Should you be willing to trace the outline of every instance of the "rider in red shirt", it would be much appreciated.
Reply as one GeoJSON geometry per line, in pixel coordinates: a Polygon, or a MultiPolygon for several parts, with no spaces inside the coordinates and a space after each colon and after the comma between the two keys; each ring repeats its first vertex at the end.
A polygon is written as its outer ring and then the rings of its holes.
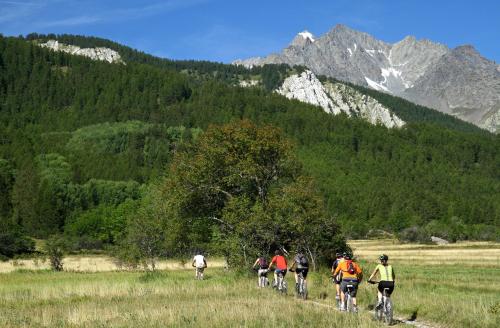
{"type": "Polygon", "coordinates": [[[275,265],[276,263],[276,268],[274,272],[274,277],[275,281],[279,281],[277,277],[279,272],[281,272],[285,277],[288,268],[287,261],[283,254],[281,250],[275,250],[275,255],[272,259],[269,265],[270,270],[274,263],[275,265]]]}

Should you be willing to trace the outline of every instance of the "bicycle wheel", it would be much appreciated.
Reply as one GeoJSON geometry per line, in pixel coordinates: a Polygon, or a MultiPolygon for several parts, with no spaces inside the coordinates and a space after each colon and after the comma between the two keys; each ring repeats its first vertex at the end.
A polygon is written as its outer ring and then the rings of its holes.
{"type": "Polygon", "coordinates": [[[307,298],[308,294],[306,281],[302,279],[301,296],[303,300],[307,300],[307,298]]]}
{"type": "Polygon", "coordinates": [[[392,323],[393,315],[393,307],[391,299],[388,297],[387,297],[385,302],[384,311],[384,319],[386,324],[389,325],[392,323]]]}
{"type": "Polygon", "coordinates": [[[301,298],[302,297],[303,285],[303,280],[302,280],[299,275],[298,282],[296,285],[295,292],[297,298],[301,298]]]}
{"type": "Polygon", "coordinates": [[[379,302],[377,297],[375,301],[374,312],[374,319],[378,321],[381,321],[383,318],[383,307],[379,308],[377,308],[379,302]]]}
{"type": "Polygon", "coordinates": [[[285,281],[283,277],[282,282],[282,286],[281,290],[282,294],[287,294],[287,284],[286,279],[285,281]]]}
{"type": "Polygon", "coordinates": [[[380,321],[383,319],[383,310],[381,309],[375,309],[374,316],[375,320],[380,321]]]}
{"type": "Polygon", "coordinates": [[[349,312],[354,312],[353,302],[352,297],[349,292],[348,294],[347,292],[346,297],[346,311],[349,312]]]}

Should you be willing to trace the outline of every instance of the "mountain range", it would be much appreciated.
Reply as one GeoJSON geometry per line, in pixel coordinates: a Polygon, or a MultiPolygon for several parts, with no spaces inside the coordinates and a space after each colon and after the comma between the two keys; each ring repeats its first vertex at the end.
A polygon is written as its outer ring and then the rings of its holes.
{"type": "MultiPolygon", "coordinates": [[[[261,71],[255,67],[251,69],[244,68],[231,73],[225,72],[225,77],[232,76],[229,80],[238,81],[237,86],[263,88],[291,99],[321,107],[325,112],[334,115],[342,113],[350,117],[357,117],[375,125],[379,124],[389,128],[399,128],[405,125],[405,119],[409,119],[409,122],[421,121],[422,118],[426,117],[425,121],[447,125],[462,129],[469,130],[465,123],[448,115],[437,115],[439,112],[423,107],[413,106],[409,103],[403,103],[395,98],[390,99],[383,104],[381,97],[384,93],[378,91],[374,94],[369,95],[368,89],[361,89],[352,84],[322,77],[318,78],[312,71],[301,66],[290,67],[288,64],[282,65],[267,65],[261,71]],[[409,111],[414,112],[413,115],[408,116],[409,111]]],[[[87,42],[81,43],[82,39],[71,40],[71,37],[68,41],[76,41],[82,45],[68,44],[55,39],[41,40],[35,40],[34,45],[56,51],[89,58],[95,61],[101,61],[126,65],[125,61],[117,50],[127,52],[125,46],[117,47],[108,43],[113,49],[102,46],[90,47],[87,42]]],[[[294,41],[295,45],[301,42],[314,42],[314,37],[308,32],[301,32],[294,41]]],[[[208,67],[216,70],[217,64],[209,63],[208,67]]],[[[235,66],[225,65],[225,69],[233,67],[241,68],[243,66],[235,66]]],[[[196,67],[197,75],[201,67],[196,67]]],[[[200,64],[207,66],[207,62],[200,64]]],[[[138,60],[131,58],[132,62],[138,60]]],[[[212,75],[218,70],[212,71],[212,75]]]]}
{"type": "Polygon", "coordinates": [[[306,31],[299,33],[288,46],[279,53],[267,56],[234,61],[233,64],[249,67],[261,66],[267,64],[284,64],[305,66],[317,75],[322,75],[391,94],[460,118],[492,132],[498,132],[500,128],[500,65],[483,57],[470,44],[451,49],[444,45],[427,40],[418,40],[410,35],[397,43],[391,44],[377,39],[366,33],[354,30],[344,25],[338,25],[317,39],[310,33],[306,31]]]}

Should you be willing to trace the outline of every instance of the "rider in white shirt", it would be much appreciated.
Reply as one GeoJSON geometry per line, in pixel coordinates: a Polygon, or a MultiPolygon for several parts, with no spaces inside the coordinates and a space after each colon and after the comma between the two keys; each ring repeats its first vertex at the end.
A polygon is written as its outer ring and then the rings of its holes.
{"type": "Polygon", "coordinates": [[[202,277],[203,277],[203,272],[205,267],[206,268],[207,267],[207,263],[205,258],[202,254],[199,254],[195,255],[192,262],[192,266],[195,267],[195,277],[197,277],[197,272],[200,272],[202,277]]]}

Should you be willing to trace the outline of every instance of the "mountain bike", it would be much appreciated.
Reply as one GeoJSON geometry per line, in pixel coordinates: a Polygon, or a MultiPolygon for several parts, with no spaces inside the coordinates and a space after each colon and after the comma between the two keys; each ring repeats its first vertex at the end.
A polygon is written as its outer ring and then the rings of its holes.
{"type": "MultiPolygon", "coordinates": [[[[301,271],[297,273],[298,281],[298,283],[296,287],[296,293],[297,297],[301,298],[305,300],[307,299],[308,293],[307,287],[307,283],[305,279],[302,271],[301,271]]],[[[289,270],[292,272],[294,272],[294,270],[289,270]]]]}
{"type": "Polygon", "coordinates": [[[354,305],[353,300],[353,294],[355,290],[355,285],[353,284],[348,283],[346,287],[347,287],[347,290],[344,297],[344,310],[345,308],[347,312],[353,312],[353,313],[357,312],[357,307],[354,305]]]}
{"type": "Polygon", "coordinates": [[[259,279],[258,282],[258,286],[263,288],[267,286],[269,283],[267,276],[269,269],[259,269],[257,270],[259,279]]]}
{"type": "Polygon", "coordinates": [[[273,277],[273,288],[274,288],[279,292],[282,294],[287,294],[287,283],[285,279],[282,271],[279,271],[277,277],[277,282],[273,277]]]}
{"type": "Polygon", "coordinates": [[[203,280],[204,276],[204,267],[196,267],[196,277],[195,275],[196,280],[203,280]]]}
{"type": "MultiPolygon", "coordinates": [[[[393,306],[392,301],[389,294],[388,293],[389,288],[385,288],[383,289],[382,298],[382,304],[378,306],[375,307],[375,319],[379,321],[384,321],[387,325],[391,325],[393,318],[393,306]]],[[[379,282],[375,281],[367,281],[372,284],[376,284],[379,282]]],[[[377,298],[377,302],[378,304],[378,300],[377,298]]]]}

